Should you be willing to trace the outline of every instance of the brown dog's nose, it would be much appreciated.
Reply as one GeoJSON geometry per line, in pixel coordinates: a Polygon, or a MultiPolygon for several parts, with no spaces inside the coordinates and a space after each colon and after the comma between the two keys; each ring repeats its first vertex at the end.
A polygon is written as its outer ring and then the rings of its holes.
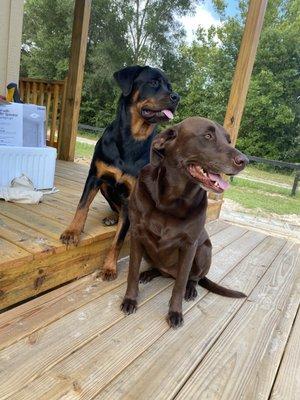
{"type": "Polygon", "coordinates": [[[175,103],[179,101],[180,97],[178,94],[179,93],[173,92],[170,94],[170,97],[171,101],[175,103]]]}
{"type": "Polygon", "coordinates": [[[233,158],[234,165],[242,169],[243,168],[249,163],[249,159],[243,154],[240,154],[233,158]]]}

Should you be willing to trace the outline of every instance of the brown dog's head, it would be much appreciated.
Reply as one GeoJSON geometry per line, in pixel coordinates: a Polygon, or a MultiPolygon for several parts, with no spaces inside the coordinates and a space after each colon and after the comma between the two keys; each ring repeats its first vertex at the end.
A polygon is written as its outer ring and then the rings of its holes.
{"type": "Polygon", "coordinates": [[[191,117],[157,135],[152,143],[151,163],[157,165],[161,162],[177,167],[179,172],[189,179],[200,184],[203,189],[212,191],[217,193],[221,193],[228,187],[228,183],[222,179],[221,174],[234,175],[242,171],[249,161],[246,156],[235,148],[231,146],[230,136],[222,126],[208,119],[197,117],[191,117]]]}

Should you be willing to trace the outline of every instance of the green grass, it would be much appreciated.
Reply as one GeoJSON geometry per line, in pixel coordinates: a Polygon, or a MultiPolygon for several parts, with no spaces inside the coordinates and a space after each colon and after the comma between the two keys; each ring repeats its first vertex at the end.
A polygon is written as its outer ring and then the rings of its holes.
{"type": "Polygon", "coordinates": [[[98,140],[100,137],[100,132],[91,133],[84,131],[79,131],[78,130],[77,135],[80,137],[93,140],[98,140]]]}
{"type": "Polygon", "coordinates": [[[226,197],[238,203],[245,208],[252,209],[259,209],[265,213],[286,214],[298,214],[300,209],[300,196],[299,191],[294,198],[290,196],[291,189],[283,188],[263,183],[250,181],[236,177],[232,183],[230,188],[225,193],[225,197],[226,197]]]}
{"type": "Polygon", "coordinates": [[[87,158],[91,158],[93,154],[94,150],[94,147],[95,146],[84,143],[77,142],[76,144],[75,153],[75,157],[76,157],[83,158],[81,157],[87,158]]]}
{"type": "Polygon", "coordinates": [[[242,175],[251,178],[255,178],[262,179],[279,183],[283,183],[292,185],[294,178],[295,173],[291,170],[290,172],[277,172],[271,169],[269,171],[253,165],[250,165],[246,167],[245,171],[242,172],[242,175]]]}

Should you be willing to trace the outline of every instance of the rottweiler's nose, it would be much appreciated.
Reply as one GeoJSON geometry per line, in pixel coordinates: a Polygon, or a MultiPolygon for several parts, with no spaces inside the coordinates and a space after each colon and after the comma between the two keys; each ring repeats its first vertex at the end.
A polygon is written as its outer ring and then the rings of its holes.
{"type": "Polygon", "coordinates": [[[243,154],[238,154],[233,160],[235,166],[239,167],[241,169],[245,167],[249,162],[249,159],[243,154]]]}
{"type": "Polygon", "coordinates": [[[175,103],[179,101],[180,97],[176,92],[172,92],[170,95],[170,97],[171,101],[175,103]]]}

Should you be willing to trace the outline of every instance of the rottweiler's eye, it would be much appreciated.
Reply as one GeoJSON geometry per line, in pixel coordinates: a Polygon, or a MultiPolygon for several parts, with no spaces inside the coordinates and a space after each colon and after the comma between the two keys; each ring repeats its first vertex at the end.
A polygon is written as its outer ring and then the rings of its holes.
{"type": "Polygon", "coordinates": [[[151,80],[149,83],[151,87],[157,88],[159,85],[159,81],[157,80],[151,80]]]}
{"type": "Polygon", "coordinates": [[[208,133],[207,134],[206,133],[204,137],[206,138],[204,139],[211,140],[212,138],[212,134],[208,133]]]}

